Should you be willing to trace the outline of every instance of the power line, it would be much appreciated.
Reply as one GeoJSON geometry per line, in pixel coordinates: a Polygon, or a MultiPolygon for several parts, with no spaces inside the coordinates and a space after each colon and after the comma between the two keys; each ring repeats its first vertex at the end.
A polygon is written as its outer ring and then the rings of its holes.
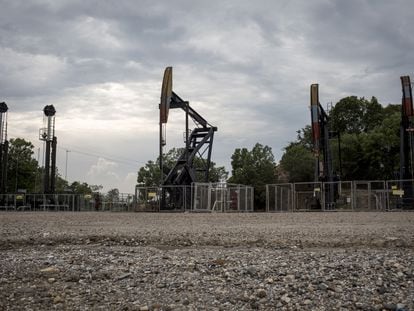
{"type": "Polygon", "coordinates": [[[58,149],[66,150],[67,151],[80,154],[91,157],[97,158],[101,158],[126,165],[136,167],[136,165],[140,163],[139,161],[130,159],[117,157],[113,156],[109,156],[102,154],[94,153],[80,150],[72,148],[65,146],[59,146],[58,149]]]}

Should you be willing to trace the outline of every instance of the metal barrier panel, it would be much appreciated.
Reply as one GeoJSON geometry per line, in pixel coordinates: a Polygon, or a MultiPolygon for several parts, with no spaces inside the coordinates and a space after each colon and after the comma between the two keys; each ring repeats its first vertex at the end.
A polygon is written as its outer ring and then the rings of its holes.
{"type": "Polygon", "coordinates": [[[293,184],[289,183],[285,183],[281,184],[270,184],[266,185],[266,212],[279,212],[286,211],[284,212],[293,211],[293,184]]]}
{"type": "Polygon", "coordinates": [[[103,196],[103,198],[101,204],[101,209],[99,209],[103,211],[118,212],[125,212],[134,211],[134,204],[135,200],[133,195],[132,194],[124,193],[118,193],[120,194],[114,196],[108,197],[107,195],[103,196]]]}
{"type": "Polygon", "coordinates": [[[162,186],[160,189],[161,193],[160,194],[160,210],[171,211],[182,211],[189,210],[191,205],[191,194],[192,194],[190,186],[162,186]]]}
{"type": "Polygon", "coordinates": [[[322,206],[322,210],[327,211],[348,211],[353,209],[353,185],[351,181],[338,181],[336,182],[326,182],[322,184],[322,191],[321,193],[324,197],[322,201],[326,203],[322,206]]]}
{"type": "Polygon", "coordinates": [[[247,193],[246,196],[246,211],[249,212],[253,212],[254,210],[254,187],[249,186],[245,188],[247,193]]]}
{"type": "Polygon", "coordinates": [[[323,201],[324,197],[321,193],[322,189],[322,183],[318,182],[310,182],[306,183],[294,183],[293,186],[294,197],[293,207],[293,211],[304,211],[317,210],[321,210],[325,202],[323,201]]]}
{"type": "Polygon", "coordinates": [[[212,212],[210,211],[227,212],[242,212],[253,211],[253,192],[252,187],[237,184],[217,183],[193,183],[192,187],[193,191],[192,210],[197,211],[212,212]]]}
{"type": "Polygon", "coordinates": [[[160,206],[159,197],[160,199],[159,191],[160,191],[158,187],[136,187],[135,193],[136,201],[136,205],[135,210],[138,211],[159,211],[159,204],[160,206]]]}
{"type": "Polygon", "coordinates": [[[193,199],[191,209],[193,211],[209,211],[211,198],[210,194],[211,194],[209,187],[210,187],[210,184],[206,183],[194,183],[192,187],[193,189],[193,199]]]}
{"type": "Polygon", "coordinates": [[[414,210],[414,180],[391,180],[386,182],[387,210],[414,210]]]}
{"type": "Polygon", "coordinates": [[[354,181],[354,206],[353,210],[360,211],[368,211],[372,210],[381,211],[385,211],[387,206],[386,197],[386,192],[385,181],[354,181]]]}

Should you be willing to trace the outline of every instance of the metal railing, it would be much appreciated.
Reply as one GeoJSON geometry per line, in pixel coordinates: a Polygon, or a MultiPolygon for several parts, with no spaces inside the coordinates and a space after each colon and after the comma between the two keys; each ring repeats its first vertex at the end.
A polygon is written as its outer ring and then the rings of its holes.
{"type": "Polygon", "coordinates": [[[266,185],[266,212],[275,212],[314,211],[381,211],[404,210],[414,210],[414,180],[398,180],[380,181],[377,180],[373,181],[349,181],[327,182],[306,182],[292,183],[270,184],[266,185]]]}
{"type": "Polygon", "coordinates": [[[78,211],[122,211],[126,212],[135,210],[136,201],[134,194],[126,194],[122,193],[112,196],[101,194],[85,194],[34,194],[19,193],[15,194],[0,194],[0,210],[9,211],[69,211],[73,212],[78,211]]]}
{"type": "Polygon", "coordinates": [[[194,183],[190,186],[184,186],[136,187],[136,197],[137,199],[136,210],[141,211],[182,211],[205,212],[246,212],[253,211],[254,192],[253,187],[243,185],[223,183],[194,183]]]}

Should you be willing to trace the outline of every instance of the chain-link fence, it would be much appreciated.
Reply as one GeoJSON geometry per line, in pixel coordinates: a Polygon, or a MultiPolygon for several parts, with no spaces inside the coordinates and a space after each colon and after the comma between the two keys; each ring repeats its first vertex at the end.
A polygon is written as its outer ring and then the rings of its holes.
{"type": "Polygon", "coordinates": [[[414,180],[394,180],[392,181],[357,181],[319,182],[306,182],[294,183],[272,184],[266,185],[266,210],[270,212],[293,211],[370,211],[405,210],[414,210],[414,180]]]}
{"type": "Polygon", "coordinates": [[[386,192],[387,192],[385,185],[387,183],[384,181],[353,181],[354,193],[354,210],[361,211],[369,211],[371,210],[382,211],[386,210],[387,202],[386,198],[387,198],[386,192]]]}
{"type": "Polygon", "coordinates": [[[34,194],[19,193],[15,194],[0,194],[0,210],[11,211],[73,211],[71,212],[80,211],[120,211],[125,212],[135,210],[135,197],[131,194],[118,193],[114,195],[104,194],[34,194]]]}
{"type": "Polygon", "coordinates": [[[266,185],[266,212],[289,212],[293,211],[293,203],[294,197],[293,184],[285,183],[287,184],[266,185]]]}
{"type": "Polygon", "coordinates": [[[387,193],[386,191],[388,205],[387,209],[391,211],[394,210],[414,210],[414,180],[392,180],[386,181],[386,185],[387,193]]]}
{"type": "Polygon", "coordinates": [[[254,191],[253,187],[244,185],[223,183],[193,183],[192,187],[193,193],[193,202],[191,210],[200,212],[202,211],[239,212],[251,212],[254,208],[253,202],[254,198],[254,191]]]}
{"type": "Polygon", "coordinates": [[[172,186],[150,187],[144,187],[136,186],[136,199],[137,197],[136,211],[144,211],[148,212],[163,211],[182,211],[191,210],[192,195],[192,191],[190,186],[172,186]]]}

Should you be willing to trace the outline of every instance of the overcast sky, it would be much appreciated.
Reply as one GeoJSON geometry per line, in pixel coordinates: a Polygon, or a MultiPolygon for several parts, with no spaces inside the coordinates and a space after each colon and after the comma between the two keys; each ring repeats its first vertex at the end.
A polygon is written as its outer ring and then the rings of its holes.
{"type": "MultiPolygon", "coordinates": [[[[213,125],[218,127],[213,148],[213,161],[231,170],[230,159],[235,148],[252,148],[257,141],[272,148],[275,158],[279,160],[287,143],[295,139],[297,130],[310,123],[309,88],[312,83],[320,83],[320,102],[324,105],[350,95],[370,97],[375,95],[383,105],[401,102],[400,76],[414,74],[414,0],[373,1],[337,0],[288,1],[212,0],[207,1],[73,0],[0,0],[0,101],[6,101],[9,107],[8,120],[9,138],[22,137],[35,144],[35,155],[44,148],[38,138],[39,128],[43,127],[43,106],[53,104],[56,109],[56,134],[58,141],[58,171],[65,177],[66,154],[68,158],[67,178],[70,182],[77,180],[103,185],[105,190],[117,188],[124,192],[133,192],[138,168],[158,155],[158,107],[163,71],[166,66],[173,66],[173,90],[213,125]]],[[[167,148],[183,147],[184,116],[181,111],[171,111],[167,128],[167,148]]]]}

